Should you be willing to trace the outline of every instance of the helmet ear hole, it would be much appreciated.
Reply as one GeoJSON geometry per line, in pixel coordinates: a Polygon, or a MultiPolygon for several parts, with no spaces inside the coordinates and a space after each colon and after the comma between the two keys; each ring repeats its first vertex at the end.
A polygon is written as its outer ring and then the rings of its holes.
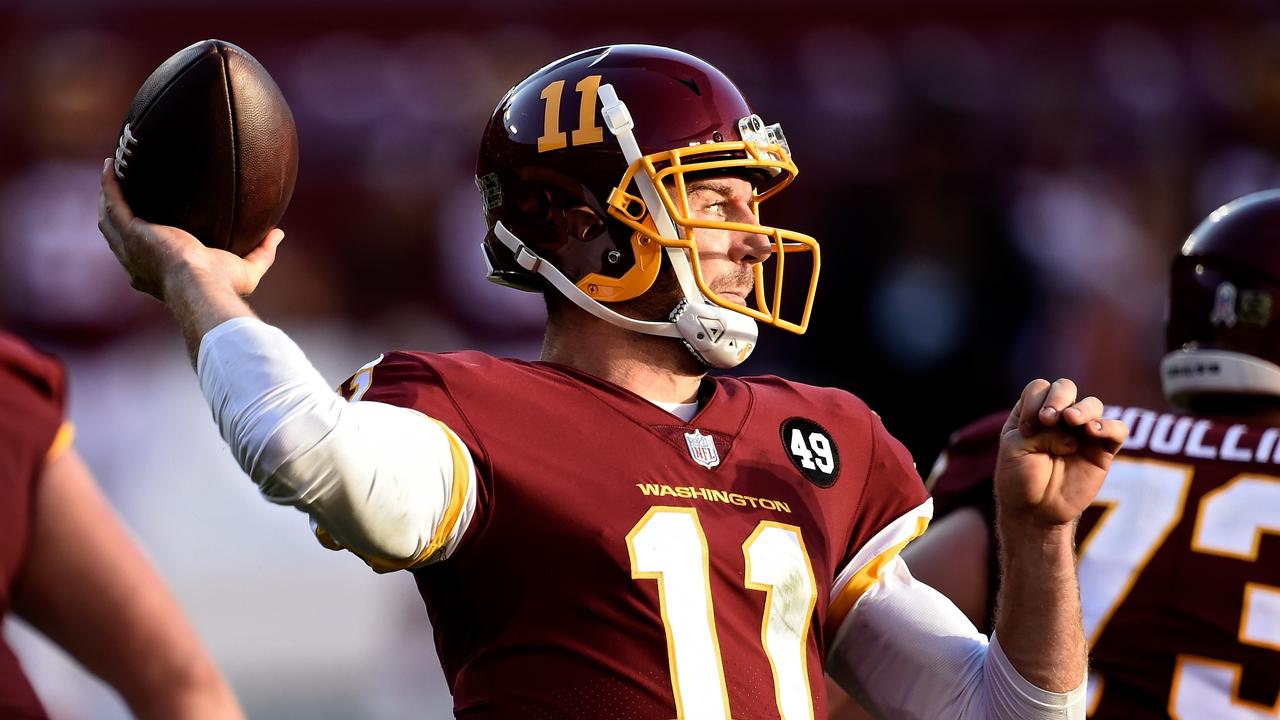
{"type": "Polygon", "coordinates": [[[519,215],[530,221],[545,223],[549,223],[553,221],[552,212],[554,205],[550,189],[543,187],[532,187],[516,194],[513,203],[519,215]]]}
{"type": "Polygon", "coordinates": [[[564,212],[564,221],[566,230],[570,238],[582,242],[587,242],[597,237],[606,230],[604,223],[600,217],[595,212],[585,205],[580,205],[568,208],[564,212]]]}
{"type": "Polygon", "coordinates": [[[554,186],[538,183],[530,183],[512,193],[511,204],[515,207],[520,223],[514,226],[528,245],[540,254],[556,253],[562,249],[573,239],[582,239],[570,224],[571,220],[566,209],[572,207],[575,200],[558,191],[554,186]]]}
{"type": "Polygon", "coordinates": [[[536,210],[539,217],[545,221],[552,221],[555,204],[552,191],[548,188],[543,188],[535,194],[536,210]]]}

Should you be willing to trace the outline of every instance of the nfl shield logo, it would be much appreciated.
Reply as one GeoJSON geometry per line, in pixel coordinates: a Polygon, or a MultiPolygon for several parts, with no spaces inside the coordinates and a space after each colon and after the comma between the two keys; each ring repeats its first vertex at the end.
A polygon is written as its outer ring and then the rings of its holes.
{"type": "Polygon", "coordinates": [[[720,464],[720,459],[712,436],[703,434],[696,429],[691,433],[684,434],[692,459],[697,463],[705,468],[712,469],[720,464]]]}

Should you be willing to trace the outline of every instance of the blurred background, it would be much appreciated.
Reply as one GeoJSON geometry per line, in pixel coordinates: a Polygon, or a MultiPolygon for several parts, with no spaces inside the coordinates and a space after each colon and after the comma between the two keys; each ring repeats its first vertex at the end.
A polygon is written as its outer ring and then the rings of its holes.
{"type": "MultiPolygon", "coordinates": [[[[991,410],[1008,407],[1031,376],[1070,376],[1111,403],[1157,405],[1166,265],[1186,234],[1214,207],[1246,192],[1280,186],[1280,28],[1270,3],[1182,0],[882,0],[704,5],[663,0],[639,4],[355,0],[63,3],[0,3],[0,320],[67,363],[79,447],[107,492],[173,587],[255,718],[450,718],[449,701],[419,598],[408,575],[377,577],[352,556],[324,551],[310,536],[305,515],[264,503],[222,446],[172,324],[157,303],[133,292],[96,231],[97,178],[134,92],[157,64],[189,43],[215,36],[244,46],[272,72],[293,107],[302,146],[301,169],[278,262],[253,302],[264,318],[289,330],[334,385],[384,349],[476,349],[523,358],[537,357],[543,313],[540,298],[486,284],[479,244],[485,228],[471,172],[480,131],[505,90],[541,65],[580,48],[619,42],[662,43],[703,56],[738,81],[766,122],[782,122],[801,172],[798,182],[764,208],[766,222],[816,235],[824,249],[823,276],[810,333],[801,338],[765,328],[759,351],[741,371],[848,388],[868,401],[927,471],[952,429],[991,410]]],[[[16,622],[6,628],[56,718],[126,717],[111,695],[16,622]]]]}

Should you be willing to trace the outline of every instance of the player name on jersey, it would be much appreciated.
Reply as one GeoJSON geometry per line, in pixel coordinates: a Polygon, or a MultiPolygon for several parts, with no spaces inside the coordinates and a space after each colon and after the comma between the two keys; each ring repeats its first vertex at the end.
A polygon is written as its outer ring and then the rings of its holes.
{"type": "Polygon", "coordinates": [[[1220,427],[1215,429],[1211,420],[1169,413],[1162,413],[1138,407],[1113,407],[1107,407],[1106,416],[1120,419],[1128,425],[1131,433],[1123,448],[1130,451],[1145,450],[1162,455],[1241,462],[1280,464],[1280,428],[1267,428],[1259,434],[1243,424],[1232,424],[1223,431],[1220,427]]]}

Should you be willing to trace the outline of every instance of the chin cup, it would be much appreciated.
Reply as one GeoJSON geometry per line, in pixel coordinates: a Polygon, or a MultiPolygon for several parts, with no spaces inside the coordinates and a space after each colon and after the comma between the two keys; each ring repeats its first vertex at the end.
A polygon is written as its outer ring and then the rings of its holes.
{"type": "Polygon", "coordinates": [[[686,346],[695,357],[706,365],[719,368],[735,367],[746,359],[755,347],[758,335],[758,327],[754,319],[740,313],[707,303],[691,303],[682,299],[670,315],[670,319],[676,326],[686,346]]]}

